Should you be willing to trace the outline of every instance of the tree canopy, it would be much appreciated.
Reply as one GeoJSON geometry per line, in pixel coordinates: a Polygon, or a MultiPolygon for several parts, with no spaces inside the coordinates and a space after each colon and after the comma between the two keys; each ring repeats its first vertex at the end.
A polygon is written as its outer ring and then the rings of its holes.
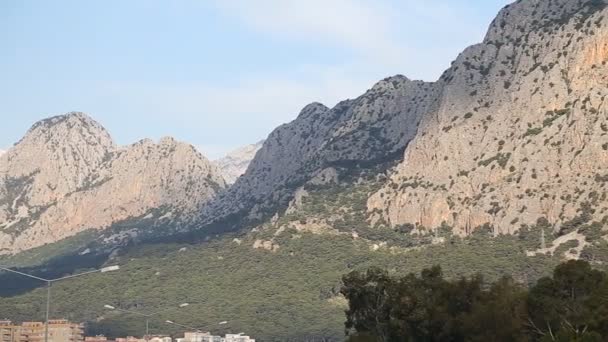
{"type": "Polygon", "coordinates": [[[345,325],[349,342],[437,341],[605,341],[608,336],[608,274],[592,268],[586,261],[569,261],[556,267],[552,276],[542,278],[529,288],[508,277],[504,277],[492,283],[486,283],[481,275],[450,280],[444,278],[441,268],[437,266],[424,270],[418,275],[412,273],[401,277],[391,276],[387,271],[377,268],[371,268],[363,272],[356,271],[344,276],[341,292],[349,302],[345,325]]]}

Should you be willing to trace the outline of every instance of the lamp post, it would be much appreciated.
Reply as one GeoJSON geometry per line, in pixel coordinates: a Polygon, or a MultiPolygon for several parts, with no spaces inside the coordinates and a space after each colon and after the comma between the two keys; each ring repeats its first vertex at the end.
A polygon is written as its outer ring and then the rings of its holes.
{"type": "Polygon", "coordinates": [[[137,315],[145,318],[146,322],[146,341],[149,334],[149,321],[151,317],[156,316],[170,310],[183,308],[189,306],[189,303],[184,303],[177,305],[177,307],[172,307],[151,313],[144,313],[136,311],[118,308],[114,306],[110,305],[104,305],[105,309],[118,311],[131,314],[137,315]]]}
{"type": "Polygon", "coordinates": [[[49,332],[49,318],[51,299],[51,287],[53,283],[94,273],[105,273],[119,270],[121,266],[114,265],[95,270],[73,275],[71,275],[53,279],[47,279],[39,277],[4,267],[0,267],[0,270],[13,273],[27,277],[47,283],[47,299],[46,303],[45,326],[45,337],[44,341],[48,342],[49,332]]]}
{"type": "Polygon", "coordinates": [[[196,332],[202,332],[204,331],[200,328],[197,328],[182,324],[180,324],[170,320],[166,320],[165,323],[181,327],[192,330],[196,332]]]}

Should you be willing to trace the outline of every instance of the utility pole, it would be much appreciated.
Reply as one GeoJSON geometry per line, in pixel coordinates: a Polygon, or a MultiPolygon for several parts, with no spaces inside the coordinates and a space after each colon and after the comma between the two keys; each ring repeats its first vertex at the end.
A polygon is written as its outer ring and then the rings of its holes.
{"type": "Polygon", "coordinates": [[[118,266],[110,266],[99,269],[78,274],[66,276],[54,279],[47,279],[39,277],[4,267],[0,267],[0,271],[4,271],[13,273],[37,280],[47,283],[46,315],[45,313],[45,337],[44,341],[47,342],[49,341],[49,322],[51,299],[51,291],[52,283],[60,281],[74,278],[94,273],[105,273],[119,270],[121,268],[118,266]]]}

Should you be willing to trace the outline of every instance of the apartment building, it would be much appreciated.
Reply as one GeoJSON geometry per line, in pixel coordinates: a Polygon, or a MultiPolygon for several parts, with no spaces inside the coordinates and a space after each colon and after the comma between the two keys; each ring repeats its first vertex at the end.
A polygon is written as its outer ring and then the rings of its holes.
{"type": "Polygon", "coordinates": [[[176,342],[256,342],[248,336],[240,334],[228,334],[224,337],[213,335],[208,332],[187,332],[184,334],[184,338],[180,338],[176,339],[176,342]]]}
{"type": "Polygon", "coordinates": [[[240,334],[226,334],[224,340],[223,338],[223,342],[255,342],[255,339],[252,339],[248,336],[240,334]]]}
{"type": "Polygon", "coordinates": [[[172,338],[167,336],[147,336],[146,339],[149,342],[172,342],[172,338]]]}
{"type": "MultiPolygon", "coordinates": [[[[0,342],[45,342],[46,330],[44,322],[24,322],[19,325],[14,324],[10,321],[3,319],[0,323],[0,342]]],[[[48,333],[48,342],[83,342],[83,325],[72,323],[66,320],[49,320],[48,333]]]]}
{"type": "Polygon", "coordinates": [[[14,342],[18,340],[19,332],[19,326],[15,325],[9,320],[0,320],[0,342],[14,342]]]}
{"type": "Polygon", "coordinates": [[[84,338],[84,342],[116,342],[113,340],[109,340],[106,336],[102,335],[98,335],[96,336],[88,336],[84,338]]]}
{"type": "Polygon", "coordinates": [[[140,339],[132,336],[128,336],[125,338],[116,338],[115,342],[146,342],[146,340],[144,339],[140,339]]]}
{"type": "Polygon", "coordinates": [[[178,339],[175,341],[182,342],[222,342],[221,337],[222,336],[216,336],[212,335],[208,332],[185,332],[184,334],[184,338],[178,339]]]}

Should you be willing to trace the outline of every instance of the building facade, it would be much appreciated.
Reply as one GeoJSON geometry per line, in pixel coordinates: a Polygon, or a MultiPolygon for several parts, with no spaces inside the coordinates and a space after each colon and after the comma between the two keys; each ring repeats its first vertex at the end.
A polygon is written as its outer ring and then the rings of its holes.
{"type": "MultiPolygon", "coordinates": [[[[0,342],[45,342],[46,332],[45,323],[41,322],[24,322],[20,325],[12,324],[9,320],[0,321],[0,342]]],[[[83,325],[72,323],[66,320],[49,320],[48,333],[48,342],[83,342],[83,325]]]]}
{"type": "Polygon", "coordinates": [[[19,326],[15,325],[9,320],[0,320],[0,342],[13,342],[18,341],[19,331],[19,326]]]}
{"type": "Polygon", "coordinates": [[[98,335],[96,336],[89,336],[84,338],[84,342],[116,342],[113,340],[109,340],[106,336],[102,335],[98,335]]]}
{"type": "Polygon", "coordinates": [[[252,339],[248,336],[240,334],[226,334],[225,339],[224,337],[223,342],[255,342],[255,339],[252,339]]]}
{"type": "Polygon", "coordinates": [[[175,340],[178,342],[255,342],[255,340],[249,337],[242,334],[228,334],[224,337],[213,335],[208,332],[184,332],[184,338],[179,338],[175,340]]]}

